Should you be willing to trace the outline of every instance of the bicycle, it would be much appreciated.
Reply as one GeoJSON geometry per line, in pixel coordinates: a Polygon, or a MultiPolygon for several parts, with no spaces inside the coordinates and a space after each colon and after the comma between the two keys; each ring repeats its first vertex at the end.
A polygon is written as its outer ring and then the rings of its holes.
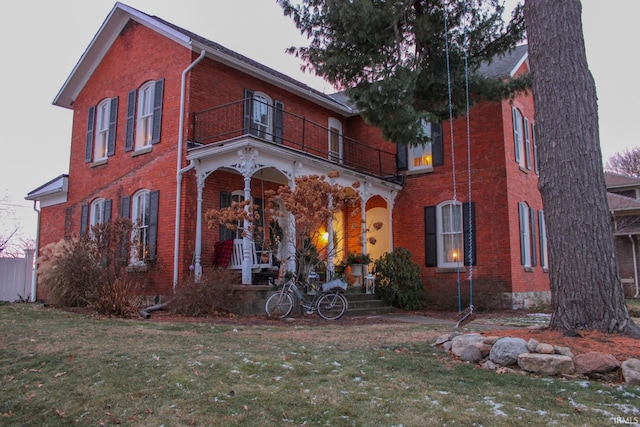
{"type": "Polygon", "coordinates": [[[283,284],[282,288],[268,298],[265,304],[265,311],[269,317],[285,318],[292,312],[294,305],[294,299],[297,299],[299,303],[305,310],[305,314],[312,314],[316,311],[323,319],[330,320],[336,320],[343,316],[348,307],[348,301],[340,292],[346,290],[346,283],[339,279],[336,279],[322,285],[321,289],[317,289],[310,300],[305,296],[296,282],[295,275],[283,284]]]}

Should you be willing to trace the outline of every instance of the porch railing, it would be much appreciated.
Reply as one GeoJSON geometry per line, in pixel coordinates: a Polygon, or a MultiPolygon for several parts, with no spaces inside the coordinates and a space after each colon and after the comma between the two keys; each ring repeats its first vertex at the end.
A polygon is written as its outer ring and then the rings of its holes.
{"type": "Polygon", "coordinates": [[[341,166],[397,182],[396,153],[369,146],[357,140],[334,133],[328,128],[306,117],[286,111],[277,102],[273,105],[261,103],[257,100],[249,98],[210,108],[193,114],[193,139],[197,146],[218,143],[243,135],[249,134],[261,139],[266,143],[278,145],[329,161],[341,166]],[[330,137],[341,139],[342,152],[330,148],[330,137]]]}

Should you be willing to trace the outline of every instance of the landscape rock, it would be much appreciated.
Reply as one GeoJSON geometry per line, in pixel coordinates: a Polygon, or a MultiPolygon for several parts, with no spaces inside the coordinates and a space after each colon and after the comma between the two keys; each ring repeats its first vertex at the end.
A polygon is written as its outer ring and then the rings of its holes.
{"type": "Polygon", "coordinates": [[[493,345],[489,355],[490,360],[500,365],[506,366],[514,364],[518,362],[518,356],[524,353],[528,353],[527,343],[524,339],[518,338],[506,337],[500,339],[493,345]]]}
{"type": "Polygon", "coordinates": [[[490,370],[495,370],[499,367],[497,365],[490,360],[485,360],[480,366],[485,369],[490,370]]]}
{"type": "Polygon", "coordinates": [[[570,357],[562,355],[552,354],[528,353],[524,353],[519,356],[517,362],[522,369],[529,372],[553,376],[560,375],[568,375],[574,372],[575,369],[573,361],[570,357]]]}
{"type": "Polygon", "coordinates": [[[481,351],[477,346],[473,345],[469,345],[464,347],[459,356],[461,361],[472,362],[474,363],[480,361],[483,357],[481,351]]]}
{"type": "Polygon", "coordinates": [[[451,340],[451,335],[449,334],[443,334],[438,337],[432,345],[435,346],[444,344],[446,342],[451,340]]]}
{"type": "Polygon", "coordinates": [[[455,337],[451,340],[452,344],[451,351],[455,356],[459,357],[466,346],[475,346],[476,343],[482,343],[484,339],[483,335],[477,334],[465,334],[463,335],[459,335],[455,337]]]}
{"type": "Polygon", "coordinates": [[[622,375],[626,383],[632,385],[640,385],[640,359],[631,358],[623,362],[621,366],[622,370],[622,375]]]}
{"type": "Polygon", "coordinates": [[[545,354],[554,354],[555,352],[553,345],[544,343],[539,343],[536,347],[535,351],[536,353],[545,354]]]}
{"type": "Polygon", "coordinates": [[[531,352],[535,352],[537,347],[540,343],[536,339],[532,338],[530,338],[527,343],[527,347],[530,353],[531,352]]]}
{"type": "Polygon", "coordinates": [[[486,336],[484,339],[484,344],[492,345],[495,344],[496,341],[502,337],[498,336],[486,336]]]}
{"type": "Polygon", "coordinates": [[[569,347],[563,346],[554,346],[555,353],[558,354],[567,356],[573,358],[574,356],[569,347]]]}
{"type": "Polygon", "coordinates": [[[452,341],[448,341],[442,344],[443,351],[444,349],[447,352],[451,352],[452,346],[452,341]]]}
{"type": "Polygon", "coordinates": [[[575,368],[578,373],[587,375],[595,373],[606,373],[618,369],[620,366],[620,362],[612,355],[599,352],[590,352],[575,356],[573,360],[575,368]]]}
{"type": "Polygon", "coordinates": [[[483,358],[489,355],[492,345],[485,342],[481,343],[475,343],[475,346],[479,349],[481,353],[483,358]]]}

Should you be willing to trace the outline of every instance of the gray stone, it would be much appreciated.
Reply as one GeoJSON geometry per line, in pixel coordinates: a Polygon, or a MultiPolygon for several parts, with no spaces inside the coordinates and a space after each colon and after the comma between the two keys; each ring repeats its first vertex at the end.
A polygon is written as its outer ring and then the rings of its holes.
{"type": "Polygon", "coordinates": [[[483,342],[484,343],[475,343],[475,346],[479,349],[481,353],[483,358],[489,355],[492,345],[488,344],[483,342]]]}
{"type": "Polygon", "coordinates": [[[451,340],[451,335],[449,334],[442,334],[444,335],[440,335],[432,345],[435,346],[444,344],[446,342],[451,340]]]}
{"type": "Polygon", "coordinates": [[[554,354],[555,352],[553,345],[544,343],[539,343],[536,347],[535,351],[536,353],[545,354],[554,354]]]}
{"type": "Polygon", "coordinates": [[[620,363],[613,355],[599,352],[587,352],[589,353],[580,354],[574,357],[573,361],[574,361],[575,368],[578,373],[587,375],[595,373],[606,373],[617,369],[620,367],[620,363]]]}
{"type": "Polygon", "coordinates": [[[500,339],[493,345],[489,355],[490,360],[498,364],[506,366],[517,363],[519,354],[528,353],[527,343],[524,339],[518,338],[507,337],[500,339]]]}
{"type": "Polygon", "coordinates": [[[574,356],[569,347],[563,346],[554,346],[554,350],[556,354],[564,355],[569,357],[573,358],[574,356]]]}
{"type": "Polygon", "coordinates": [[[497,365],[490,360],[485,360],[481,365],[481,367],[484,369],[491,370],[495,370],[499,367],[497,365]]]}
{"type": "Polygon", "coordinates": [[[530,353],[531,352],[535,352],[538,345],[540,344],[539,341],[535,340],[534,338],[530,338],[528,342],[527,343],[527,347],[530,353]]]}
{"type": "Polygon", "coordinates": [[[477,346],[473,345],[467,345],[461,352],[460,357],[459,355],[461,361],[470,362],[474,363],[482,360],[482,354],[480,350],[477,346]]]}
{"type": "Polygon", "coordinates": [[[461,354],[464,348],[471,345],[475,345],[475,343],[482,343],[484,339],[483,335],[477,334],[464,334],[455,337],[451,340],[452,344],[451,351],[455,356],[460,357],[461,354]]]}
{"type": "Polygon", "coordinates": [[[448,352],[451,352],[452,344],[452,342],[450,341],[448,341],[444,343],[443,342],[442,347],[443,349],[448,352]]]}
{"type": "Polygon", "coordinates": [[[574,365],[572,359],[567,356],[552,354],[527,353],[519,355],[517,363],[522,369],[529,372],[553,376],[558,375],[568,375],[574,373],[574,365]]]}
{"type": "Polygon", "coordinates": [[[488,336],[484,338],[484,344],[492,345],[495,344],[496,341],[502,337],[499,336],[488,336]]]}
{"type": "Polygon", "coordinates": [[[626,383],[632,385],[640,385],[640,359],[631,358],[623,362],[621,366],[622,370],[622,375],[626,383]]]}

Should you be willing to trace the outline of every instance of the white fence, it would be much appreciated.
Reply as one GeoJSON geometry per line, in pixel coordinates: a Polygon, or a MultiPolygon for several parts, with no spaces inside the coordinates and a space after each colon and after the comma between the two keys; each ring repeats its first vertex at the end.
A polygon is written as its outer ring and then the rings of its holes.
{"type": "Polygon", "coordinates": [[[0,301],[15,301],[21,299],[30,299],[35,296],[32,294],[33,267],[34,255],[34,250],[25,250],[25,258],[0,258],[0,301]]]}

